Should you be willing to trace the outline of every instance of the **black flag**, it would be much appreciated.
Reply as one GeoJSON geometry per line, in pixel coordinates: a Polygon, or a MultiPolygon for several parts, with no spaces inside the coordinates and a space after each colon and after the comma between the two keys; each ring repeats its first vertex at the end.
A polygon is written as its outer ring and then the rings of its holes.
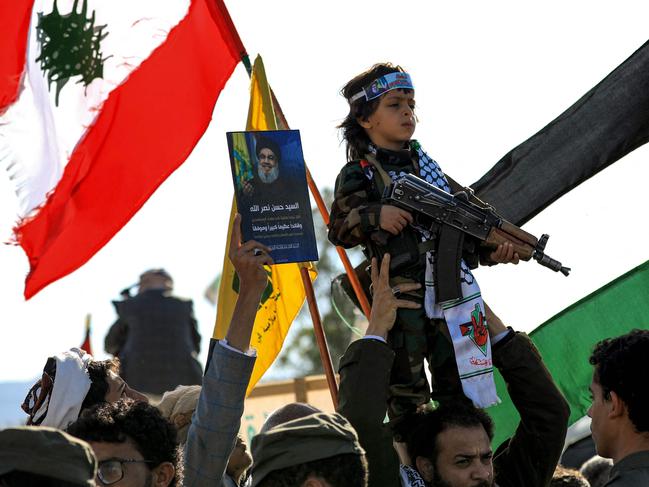
{"type": "Polygon", "coordinates": [[[478,181],[472,185],[478,197],[494,206],[501,215],[516,225],[522,225],[570,190],[649,140],[649,41],[568,109],[540,131],[508,153],[478,181]]]}

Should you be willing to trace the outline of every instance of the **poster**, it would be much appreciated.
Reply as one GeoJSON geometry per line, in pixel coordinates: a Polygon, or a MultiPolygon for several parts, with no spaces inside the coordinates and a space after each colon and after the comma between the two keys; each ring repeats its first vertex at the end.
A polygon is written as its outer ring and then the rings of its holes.
{"type": "Polygon", "coordinates": [[[318,256],[306,178],[306,173],[299,131],[295,130],[271,131],[227,132],[227,137],[235,194],[238,210],[242,217],[242,232],[244,241],[255,239],[271,248],[271,255],[276,264],[297,262],[318,261],[318,256]]]}

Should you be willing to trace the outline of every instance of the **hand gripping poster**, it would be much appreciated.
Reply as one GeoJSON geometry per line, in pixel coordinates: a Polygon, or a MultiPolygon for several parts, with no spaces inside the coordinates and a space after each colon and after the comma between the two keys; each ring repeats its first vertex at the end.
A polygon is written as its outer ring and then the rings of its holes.
{"type": "Polygon", "coordinates": [[[306,173],[299,131],[295,130],[228,132],[227,137],[235,194],[238,210],[242,217],[242,231],[244,242],[253,239],[267,245],[276,264],[312,261],[318,261],[318,256],[306,178],[306,173]]]}

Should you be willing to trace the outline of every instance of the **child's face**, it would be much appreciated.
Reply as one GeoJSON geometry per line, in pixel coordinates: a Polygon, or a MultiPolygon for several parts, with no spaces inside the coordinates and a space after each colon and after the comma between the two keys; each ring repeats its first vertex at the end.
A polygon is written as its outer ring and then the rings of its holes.
{"type": "Polygon", "coordinates": [[[414,91],[406,93],[398,88],[382,95],[376,111],[365,120],[359,120],[359,124],[364,128],[370,139],[374,144],[385,149],[396,150],[402,149],[405,143],[409,141],[414,133],[416,126],[414,91]]]}

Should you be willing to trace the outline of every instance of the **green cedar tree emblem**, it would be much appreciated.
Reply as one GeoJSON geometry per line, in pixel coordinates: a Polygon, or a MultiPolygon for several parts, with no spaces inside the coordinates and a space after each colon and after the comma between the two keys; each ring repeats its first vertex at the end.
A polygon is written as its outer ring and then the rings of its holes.
{"type": "Polygon", "coordinates": [[[83,83],[85,88],[96,78],[103,78],[103,63],[108,58],[102,58],[100,42],[109,34],[104,31],[106,25],[95,26],[95,11],[87,18],[87,0],[83,0],[81,11],[77,13],[78,0],[74,1],[72,11],[66,15],[61,15],[55,0],[50,14],[38,13],[38,23],[36,27],[37,40],[40,46],[40,55],[36,60],[47,77],[49,90],[54,82],[56,86],[55,105],[59,105],[59,95],[62,89],[73,76],[81,76],[77,83],[83,83]]]}
{"type": "MultiPolygon", "coordinates": [[[[266,287],[261,296],[259,308],[261,308],[266,302],[274,293],[274,289],[271,277],[272,273],[268,267],[264,267],[267,274],[267,283],[266,287]]],[[[232,289],[235,293],[239,294],[240,282],[238,276],[235,271],[233,278],[232,285],[232,289]]],[[[278,298],[280,293],[276,293],[275,300],[278,298]]]]}

